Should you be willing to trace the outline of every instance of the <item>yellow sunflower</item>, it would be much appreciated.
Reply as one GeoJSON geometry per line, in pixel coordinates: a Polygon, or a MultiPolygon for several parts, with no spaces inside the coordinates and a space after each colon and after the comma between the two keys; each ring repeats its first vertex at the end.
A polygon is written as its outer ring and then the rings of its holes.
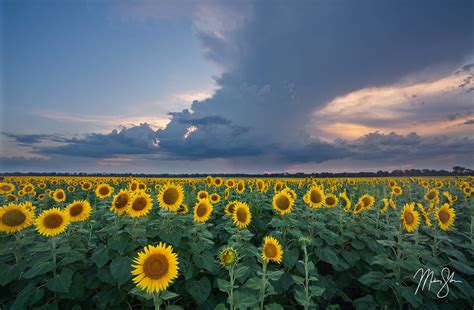
{"type": "Polygon", "coordinates": [[[387,212],[389,205],[389,199],[385,198],[383,200],[383,207],[384,208],[380,209],[380,211],[382,214],[386,212],[387,212]]]}
{"type": "Polygon", "coordinates": [[[158,199],[160,207],[164,209],[172,211],[176,211],[182,203],[184,198],[183,186],[179,184],[167,183],[161,189],[158,195],[158,199]]]}
{"type": "Polygon", "coordinates": [[[392,187],[391,195],[398,196],[400,196],[403,192],[404,191],[400,188],[402,187],[397,186],[393,186],[395,187],[392,187]]]}
{"type": "Polygon", "coordinates": [[[211,202],[211,203],[215,204],[219,202],[220,202],[221,198],[219,194],[215,193],[211,193],[213,194],[210,194],[209,199],[211,202]]]}
{"type": "Polygon", "coordinates": [[[277,263],[280,264],[282,259],[283,251],[282,247],[277,239],[274,238],[270,236],[268,236],[264,238],[264,243],[262,251],[262,257],[264,261],[268,263],[268,262],[272,261],[277,263]]]}
{"type": "Polygon", "coordinates": [[[373,196],[366,194],[359,199],[360,200],[358,201],[363,203],[363,208],[366,209],[371,209],[375,202],[375,198],[373,196]]]}
{"type": "Polygon", "coordinates": [[[8,233],[15,233],[20,231],[26,228],[32,224],[34,220],[34,211],[27,208],[25,204],[18,205],[11,203],[7,205],[0,208],[0,231],[8,233]]]}
{"type": "Polygon", "coordinates": [[[110,185],[106,183],[101,183],[103,184],[100,184],[96,187],[95,192],[96,196],[102,199],[104,199],[110,197],[114,190],[110,185]]]}
{"type": "Polygon", "coordinates": [[[225,182],[227,188],[233,188],[235,185],[235,181],[232,179],[227,179],[225,182]]]}
{"type": "Polygon", "coordinates": [[[351,202],[348,196],[347,195],[346,191],[345,191],[339,195],[340,198],[344,200],[345,204],[344,209],[345,212],[348,212],[351,208],[351,202]]]}
{"type": "Polygon", "coordinates": [[[445,203],[435,212],[436,219],[438,220],[438,225],[441,229],[446,231],[451,229],[451,227],[454,223],[455,215],[455,211],[454,209],[449,207],[449,204],[445,203]]]}
{"type": "Polygon", "coordinates": [[[215,187],[218,187],[222,186],[223,182],[222,178],[218,177],[217,177],[213,179],[213,183],[215,187]]]}
{"type": "Polygon", "coordinates": [[[416,203],[412,203],[408,204],[405,204],[405,205],[402,211],[401,218],[403,222],[403,225],[406,231],[411,232],[412,232],[419,226],[420,222],[419,212],[414,210],[415,204],[416,203]]]}
{"type": "Polygon", "coordinates": [[[66,207],[65,212],[69,214],[70,220],[72,222],[84,221],[85,220],[89,218],[92,211],[90,204],[87,200],[80,200],[76,201],[76,200],[70,204],[66,207]]]}
{"type": "Polygon", "coordinates": [[[452,205],[455,201],[453,197],[449,192],[445,191],[444,193],[443,191],[443,197],[444,195],[447,200],[449,205],[452,205]]]}
{"type": "Polygon", "coordinates": [[[195,204],[194,211],[194,221],[197,222],[206,222],[209,218],[211,214],[213,211],[213,206],[208,199],[203,199],[199,201],[195,204]]]}
{"type": "Polygon", "coordinates": [[[144,250],[138,254],[132,265],[133,269],[131,272],[134,277],[132,280],[140,289],[144,290],[148,293],[156,293],[167,289],[172,282],[178,277],[179,264],[177,254],[173,252],[173,247],[160,242],[158,246],[149,245],[144,247],[144,250]]]}
{"type": "Polygon", "coordinates": [[[57,189],[53,192],[52,197],[56,202],[64,202],[66,199],[66,195],[63,189],[57,189]]]}
{"type": "Polygon", "coordinates": [[[226,247],[220,252],[219,256],[219,260],[222,266],[230,266],[234,265],[237,261],[237,251],[230,247],[226,247]]]}
{"type": "Polygon", "coordinates": [[[149,194],[143,191],[136,191],[131,200],[131,202],[130,206],[127,210],[126,212],[133,218],[146,216],[151,210],[153,206],[152,199],[149,194]]]}
{"type": "Polygon", "coordinates": [[[309,190],[305,196],[306,196],[306,202],[313,208],[320,208],[323,204],[325,199],[324,190],[320,187],[316,185],[313,185],[309,190]]]}
{"type": "Polygon", "coordinates": [[[238,194],[242,194],[245,190],[245,185],[244,181],[239,181],[236,186],[236,191],[238,194]]]}
{"type": "Polygon", "coordinates": [[[127,190],[122,189],[121,191],[114,196],[112,204],[110,211],[120,215],[126,213],[127,211],[130,207],[132,203],[132,200],[134,193],[132,193],[127,190]]]}
{"type": "Polygon", "coordinates": [[[87,191],[91,189],[92,188],[92,184],[90,182],[86,181],[87,182],[82,183],[81,187],[83,191],[87,191]]]}
{"type": "Polygon", "coordinates": [[[426,201],[433,202],[438,199],[439,194],[438,190],[434,189],[432,189],[428,191],[424,197],[426,201]]]}
{"type": "Polygon", "coordinates": [[[49,237],[55,236],[65,231],[70,222],[69,214],[60,210],[60,209],[55,207],[44,211],[39,215],[35,222],[36,229],[41,235],[49,237]]]}
{"type": "Polygon", "coordinates": [[[286,214],[291,212],[293,207],[294,201],[286,192],[282,191],[274,195],[272,204],[274,209],[280,213],[282,215],[286,214]]]}
{"type": "Polygon", "coordinates": [[[274,193],[277,193],[281,191],[284,186],[284,183],[280,181],[279,181],[275,183],[274,188],[274,193]]]}
{"type": "Polygon", "coordinates": [[[15,186],[13,184],[5,182],[0,182],[0,194],[8,194],[14,191],[15,190],[15,186]]]}
{"type": "Polygon", "coordinates": [[[235,205],[233,216],[233,220],[236,226],[240,228],[246,228],[250,223],[252,215],[251,214],[248,204],[241,202],[236,202],[235,205]]]}
{"type": "Polygon", "coordinates": [[[332,208],[336,206],[338,202],[338,198],[334,195],[330,194],[330,195],[325,196],[324,205],[328,208],[332,208]]]}
{"type": "Polygon", "coordinates": [[[209,193],[206,191],[202,190],[198,192],[197,197],[198,200],[205,199],[209,198],[209,193]]]}

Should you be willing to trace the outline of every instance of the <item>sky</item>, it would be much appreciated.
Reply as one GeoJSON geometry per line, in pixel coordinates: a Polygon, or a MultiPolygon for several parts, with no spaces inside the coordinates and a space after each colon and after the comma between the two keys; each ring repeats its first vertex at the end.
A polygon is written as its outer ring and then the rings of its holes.
{"type": "Polygon", "coordinates": [[[212,173],[331,172],[349,172],[406,169],[449,169],[456,165],[474,168],[474,2],[468,0],[440,1],[436,0],[286,1],[272,0],[246,1],[77,0],[61,1],[5,0],[0,2],[1,17],[0,32],[0,172],[212,173]]]}

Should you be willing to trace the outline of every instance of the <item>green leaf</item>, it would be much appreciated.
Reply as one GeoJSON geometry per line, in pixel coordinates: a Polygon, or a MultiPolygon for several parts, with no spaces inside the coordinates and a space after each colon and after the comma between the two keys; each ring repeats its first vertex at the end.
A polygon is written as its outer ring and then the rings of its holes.
{"type": "Polygon", "coordinates": [[[123,234],[118,237],[115,237],[108,240],[107,245],[111,248],[119,252],[119,253],[123,253],[127,247],[129,242],[129,239],[127,235],[125,234],[123,234]]]}
{"type": "Polygon", "coordinates": [[[132,270],[131,266],[130,261],[128,258],[122,257],[123,258],[114,259],[110,265],[110,271],[112,276],[116,281],[118,284],[122,284],[128,281],[132,278],[131,270],[132,270]]]}
{"type": "Polygon", "coordinates": [[[105,247],[99,247],[101,248],[97,248],[92,255],[91,260],[96,264],[98,268],[100,268],[104,265],[110,260],[109,253],[108,249],[105,247]]]}
{"type": "Polygon", "coordinates": [[[33,282],[29,282],[28,285],[23,288],[15,298],[15,300],[10,309],[11,310],[16,310],[27,309],[28,300],[29,300],[35,289],[35,285],[33,282]]]}
{"type": "Polygon", "coordinates": [[[299,252],[298,248],[294,248],[289,250],[284,253],[282,261],[283,265],[287,267],[288,269],[292,269],[295,265],[299,257],[299,252]]]}
{"type": "Polygon", "coordinates": [[[217,280],[218,288],[223,292],[229,292],[231,288],[232,287],[230,282],[226,280],[218,278],[217,280]]]}
{"type": "Polygon", "coordinates": [[[376,289],[380,288],[380,284],[383,283],[384,277],[384,273],[379,271],[372,271],[360,277],[359,280],[361,283],[365,285],[376,289]]]}
{"type": "Polygon", "coordinates": [[[18,265],[8,265],[3,263],[1,264],[0,265],[0,286],[4,286],[19,276],[22,271],[23,268],[18,265]]]}
{"type": "Polygon", "coordinates": [[[65,257],[61,260],[60,264],[61,266],[65,266],[73,263],[79,261],[83,261],[85,258],[85,256],[81,253],[77,251],[71,250],[73,251],[68,252],[65,257]]]}
{"type": "Polygon", "coordinates": [[[234,275],[235,279],[239,278],[245,275],[250,268],[246,266],[242,266],[238,268],[234,271],[234,275]]]}
{"type": "Polygon", "coordinates": [[[325,288],[317,286],[310,286],[309,288],[310,292],[310,296],[313,297],[317,297],[321,296],[324,293],[325,289],[325,288]]]}
{"type": "Polygon", "coordinates": [[[308,306],[310,305],[310,301],[306,298],[305,293],[302,287],[296,287],[293,292],[295,299],[298,303],[299,304],[303,306],[308,306]]]}
{"type": "Polygon", "coordinates": [[[134,287],[133,289],[129,291],[129,295],[130,294],[134,295],[139,296],[147,300],[151,300],[153,299],[153,295],[146,292],[137,287],[134,287]]]}
{"type": "Polygon", "coordinates": [[[47,282],[47,288],[52,291],[54,292],[58,292],[67,293],[69,290],[71,285],[73,273],[74,273],[71,269],[67,268],[64,268],[61,274],[56,276],[51,279],[50,278],[47,282]]]}
{"type": "Polygon", "coordinates": [[[267,275],[268,279],[274,281],[278,281],[283,274],[284,272],[280,270],[275,270],[277,271],[269,271],[267,275]]]}
{"type": "Polygon", "coordinates": [[[332,265],[337,265],[339,261],[337,254],[329,247],[325,247],[319,250],[317,249],[316,248],[315,252],[318,257],[322,260],[332,265]]]}
{"type": "Polygon", "coordinates": [[[199,281],[193,280],[188,281],[186,284],[186,289],[187,291],[199,305],[205,302],[207,299],[211,291],[211,284],[208,278],[204,276],[199,281]]]}
{"type": "MultiPolygon", "coordinates": [[[[396,242],[392,240],[377,240],[377,244],[378,243],[382,245],[387,247],[391,247],[396,246],[396,242]]],[[[371,295],[367,295],[370,296],[373,298],[371,295]]]]}
{"type": "Polygon", "coordinates": [[[304,278],[299,276],[293,275],[292,276],[293,279],[297,285],[303,285],[303,284],[305,280],[304,278]]]}
{"type": "Polygon", "coordinates": [[[360,240],[356,239],[354,239],[351,243],[352,247],[357,250],[360,250],[366,247],[366,243],[360,240]]]}
{"type": "Polygon", "coordinates": [[[273,304],[269,304],[265,306],[265,309],[268,310],[284,310],[284,307],[279,304],[275,303],[271,303],[273,304]]]}
{"type": "Polygon", "coordinates": [[[36,264],[35,264],[27,271],[23,274],[23,278],[28,279],[30,279],[42,274],[52,271],[55,267],[54,263],[52,262],[40,262],[36,264]]]}
{"type": "Polygon", "coordinates": [[[370,309],[376,309],[376,304],[374,299],[372,295],[368,295],[354,300],[353,299],[353,304],[356,309],[363,309],[361,310],[370,309]]]}
{"type": "Polygon", "coordinates": [[[251,289],[260,290],[261,286],[261,279],[257,277],[252,277],[245,283],[245,287],[247,287],[251,289]]]}
{"type": "Polygon", "coordinates": [[[160,293],[160,297],[164,300],[169,300],[175,298],[179,296],[179,294],[169,291],[166,290],[160,293]]]}
{"type": "Polygon", "coordinates": [[[183,307],[176,305],[167,305],[166,308],[166,310],[182,310],[183,308],[183,307]]]}
{"type": "Polygon", "coordinates": [[[450,261],[454,268],[460,272],[469,275],[474,275],[474,268],[471,267],[467,265],[456,260],[450,259],[450,261]]]}

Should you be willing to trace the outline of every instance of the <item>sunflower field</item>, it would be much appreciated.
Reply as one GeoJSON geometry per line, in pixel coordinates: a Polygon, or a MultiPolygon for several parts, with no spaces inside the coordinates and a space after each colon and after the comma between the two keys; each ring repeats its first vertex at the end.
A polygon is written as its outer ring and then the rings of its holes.
{"type": "Polygon", "coordinates": [[[474,228],[473,177],[381,178],[318,179],[314,178],[225,178],[214,176],[201,178],[65,177],[4,176],[0,183],[0,309],[232,309],[471,309],[474,305],[474,228]],[[432,271],[431,278],[423,277],[424,270],[432,271]]]}

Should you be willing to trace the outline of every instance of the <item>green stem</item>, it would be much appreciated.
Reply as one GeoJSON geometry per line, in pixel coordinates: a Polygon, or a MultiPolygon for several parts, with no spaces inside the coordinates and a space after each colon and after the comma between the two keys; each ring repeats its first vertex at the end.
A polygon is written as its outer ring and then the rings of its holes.
{"type": "Polygon", "coordinates": [[[229,273],[231,288],[230,286],[229,297],[229,302],[230,310],[233,310],[234,308],[234,299],[233,295],[234,281],[235,281],[234,276],[234,265],[232,265],[229,269],[229,273]]]}
{"type": "Polygon", "coordinates": [[[51,244],[51,248],[53,263],[54,264],[53,275],[56,276],[56,267],[57,263],[56,256],[56,241],[55,237],[51,237],[50,240],[51,244]]]}
{"type": "Polygon", "coordinates": [[[154,292],[153,295],[154,306],[155,310],[159,310],[162,303],[160,295],[160,293],[154,292]]]}
{"type": "Polygon", "coordinates": [[[309,274],[308,261],[308,257],[307,250],[305,245],[303,245],[304,256],[304,260],[305,278],[305,285],[304,285],[306,304],[305,302],[304,309],[306,310],[308,309],[309,299],[310,301],[309,292],[309,274]]]}
{"type": "Polygon", "coordinates": [[[267,264],[264,260],[262,268],[262,277],[260,293],[260,310],[263,310],[264,308],[264,302],[266,287],[266,272],[267,264]]]}

